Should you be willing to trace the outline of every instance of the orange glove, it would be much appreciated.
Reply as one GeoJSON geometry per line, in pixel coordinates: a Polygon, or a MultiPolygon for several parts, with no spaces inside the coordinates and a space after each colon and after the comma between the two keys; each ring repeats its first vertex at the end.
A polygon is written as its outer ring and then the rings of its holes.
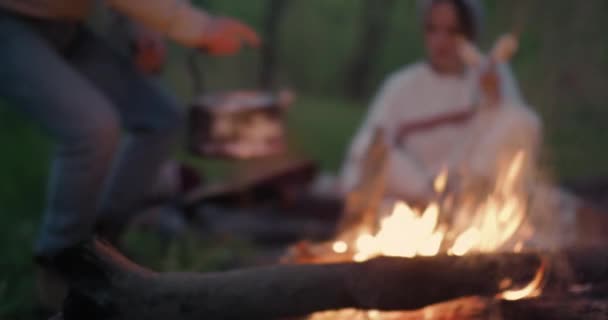
{"type": "Polygon", "coordinates": [[[134,58],[139,70],[145,74],[152,75],[160,73],[165,65],[167,57],[167,48],[164,37],[157,32],[153,31],[141,26],[137,26],[134,32],[134,58]]]}
{"type": "Polygon", "coordinates": [[[229,55],[237,53],[245,44],[255,48],[259,46],[260,40],[256,32],[248,26],[234,19],[211,16],[204,11],[192,6],[188,0],[150,0],[142,1],[120,0],[105,0],[109,5],[117,11],[166,36],[184,46],[204,50],[213,55],[229,55]]]}
{"type": "Polygon", "coordinates": [[[487,66],[486,70],[482,73],[479,80],[481,89],[490,103],[494,104],[498,103],[501,99],[501,88],[500,77],[498,73],[498,68],[493,62],[491,65],[487,66]]]}
{"type": "Polygon", "coordinates": [[[211,17],[204,30],[199,47],[202,50],[209,54],[218,56],[233,55],[239,52],[243,46],[249,46],[255,48],[259,47],[261,40],[255,31],[248,26],[232,18],[218,17],[211,17]]]}

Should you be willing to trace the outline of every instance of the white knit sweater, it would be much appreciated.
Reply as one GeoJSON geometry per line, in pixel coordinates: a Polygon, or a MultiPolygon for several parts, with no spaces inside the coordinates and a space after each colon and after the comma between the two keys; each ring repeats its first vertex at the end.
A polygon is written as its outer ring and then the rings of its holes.
{"type": "Polygon", "coordinates": [[[507,66],[499,66],[502,89],[502,103],[499,107],[479,108],[477,104],[478,75],[471,71],[459,76],[438,75],[427,63],[418,63],[397,72],[389,77],[374,100],[368,116],[353,142],[341,175],[341,187],[344,192],[350,191],[360,183],[361,164],[374,134],[378,128],[383,129],[389,150],[387,164],[387,192],[391,195],[413,200],[426,199],[432,192],[432,180],[444,169],[468,177],[492,178],[504,161],[511,158],[517,150],[524,149],[532,156],[540,139],[540,122],[536,115],[524,104],[516,84],[507,66]]]}

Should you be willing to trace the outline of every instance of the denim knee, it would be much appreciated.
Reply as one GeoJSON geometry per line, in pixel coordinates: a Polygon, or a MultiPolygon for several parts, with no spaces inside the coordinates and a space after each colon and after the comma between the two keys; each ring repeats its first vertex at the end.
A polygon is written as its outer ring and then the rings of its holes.
{"type": "Polygon", "coordinates": [[[179,132],[185,125],[186,121],[185,112],[183,108],[176,104],[172,103],[167,103],[162,113],[163,114],[161,123],[159,123],[159,129],[163,131],[170,132],[179,132]]]}
{"type": "Polygon", "coordinates": [[[121,133],[120,120],[115,116],[109,116],[98,116],[94,118],[80,121],[80,123],[69,123],[74,121],[66,120],[66,129],[59,138],[61,149],[65,152],[84,153],[92,155],[105,155],[109,158],[116,149],[120,139],[121,133]]]}
{"type": "Polygon", "coordinates": [[[186,121],[185,112],[183,108],[181,108],[179,104],[175,103],[170,99],[165,99],[161,100],[158,100],[154,106],[151,106],[148,117],[145,121],[143,128],[135,128],[136,131],[155,134],[170,137],[175,137],[182,133],[182,129],[185,127],[186,121]]]}

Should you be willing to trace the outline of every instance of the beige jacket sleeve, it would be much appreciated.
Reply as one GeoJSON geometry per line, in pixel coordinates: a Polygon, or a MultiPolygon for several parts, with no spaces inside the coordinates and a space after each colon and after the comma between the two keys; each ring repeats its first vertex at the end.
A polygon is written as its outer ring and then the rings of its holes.
{"type": "Polygon", "coordinates": [[[163,33],[169,38],[184,46],[193,47],[197,47],[201,41],[203,30],[207,27],[210,17],[207,13],[192,6],[190,2],[186,0],[106,0],[106,3],[115,10],[131,18],[156,31],[163,33]]]}

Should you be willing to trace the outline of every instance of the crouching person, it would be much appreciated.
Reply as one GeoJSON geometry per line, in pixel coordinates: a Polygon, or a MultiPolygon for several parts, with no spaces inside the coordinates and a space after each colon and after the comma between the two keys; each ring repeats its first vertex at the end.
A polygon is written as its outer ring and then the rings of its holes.
{"type": "MultiPolygon", "coordinates": [[[[61,282],[52,277],[52,259],[63,250],[91,237],[95,227],[110,240],[115,240],[123,229],[130,213],[135,212],[144,196],[158,175],[159,167],[168,157],[182,125],[182,110],[171,96],[150,81],[137,69],[132,60],[117,53],[86,27],[85,22],[94,5],[92,0],[25,1],[17,0],[0,0],[0,59],[4,62],[0,68],[0,97],[39,124],[58,143],[49,184],[48,200],[40,237],[36,246],[36,254],[42,267],[42,288],[61,288],[61,282]]],[[[259,41],[254,31],[233,19],[212,17],[184,0],[156,0],[144,1],[108,0],[103,2],[115,10],[185,46],[200,49],[215,55],[234,54],[245,44],[257,46],[259,41]]],[[[54,308],[64,298],[60,290],[43,290],[43,303],[54,308]]]]}

